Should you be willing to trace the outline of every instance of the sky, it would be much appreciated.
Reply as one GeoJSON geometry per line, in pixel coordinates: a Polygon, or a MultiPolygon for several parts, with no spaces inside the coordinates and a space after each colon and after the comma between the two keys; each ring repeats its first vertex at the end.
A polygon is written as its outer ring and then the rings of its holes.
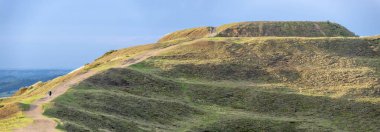
{"type": "Polygon", "coordinates": [[[0,69],[74,69],[91,62],[109,50],[124,48],[142,44],[153,43],[165,34],[182,29],[203,26],[217,26],[233,22],[254,21],[330,21],[339,23],[360,36],[368,36],[380,34],[380,0],[0,0],[0,69]]]}

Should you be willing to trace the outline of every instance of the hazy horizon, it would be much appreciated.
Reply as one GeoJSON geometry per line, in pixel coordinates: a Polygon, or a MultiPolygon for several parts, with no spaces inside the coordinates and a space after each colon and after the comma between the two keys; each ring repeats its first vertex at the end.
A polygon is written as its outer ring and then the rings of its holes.
{"type": "Polygon", "coordinates": [[[228,23],[246,21],[329,21],[339,23],[360,36],[380,35],[380,24],[378,24],[380,13],[380,1],[374,0],[364,0],[360,1],[350,0],[322,0],[318,1],[306,0],[276,0],[237,0],[233,1],[219,0],[201,1],[203,0],[183,1],[170,0],[166,1],[142,0],[115,0],[106,2],[99,0],[85,0],[81,1],[67,0],[58,0],[54,1],[38,0],[31,1],[25,0],[12,1],[6,0],[0,0],[0,16],[1,20],[0,25],[0,69],[75,69],[94,60],[109,50],[117,49],[154,42],[164,35],[177,30],[202,26],[217,26],[228,23]]]}

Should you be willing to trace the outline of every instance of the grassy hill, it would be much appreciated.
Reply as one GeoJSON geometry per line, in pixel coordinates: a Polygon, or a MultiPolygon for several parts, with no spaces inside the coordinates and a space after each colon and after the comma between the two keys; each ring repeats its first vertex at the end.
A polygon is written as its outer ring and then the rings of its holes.
{"type": "Polygon", "coordinates": [[[68,130],[101,129],[116,131],[131,129],[135,131],[198,131],[236,130],[244,131],[257,129],[271,131],[331,131],[340,130],[353,131],[357,130],[368,131],[378,130],[380,108],[379,101],[379,73],[378,66],[379,44],[363,38],[305,38],[293,37],[279,38],[275,37],[257,38],[223,38],[218,37],[194,40],[132,66],[126,69],[110,69],[83,82],[58,99],[52,107],[46,111],[46,115],[61,119],[64,123],[60,127],[68,130]],[[98,124],[89,124],[80,121],[83,117],[69,114],[78,112],[87,115],[98,124]],[[114,123],[105,124],[99,120],[132,125],[118,128],[114,123]],[[92,119],[92,116],[103,117],[100,119],[92,119]]]}
{"type": "Polygon", "coordinates": [[[164,36],[157,42],[164,42],[172,40],[185,39],[191,40],[208,37],[261,37],[265,36],[286,37],[352,37],[356,36],[356,35],[344,27],[336,23],[328,22],[330,21],[324,22],[296,21],[256,21],[254,22],[244,22],[234,23],[222,25],[218,27],[203,27],[187,29],[174,32],[164,36]]]}
{"type": "Polygon", "coordinates": [[[59,123],[58,128],[68,131],[378,131],[380,122],[380,43],[378,37],[347,37],[355,35],[343,27],[335,28],[329,28],[337,24],[326,22],[293,22],[290,28],[295,30],[290,33],[282,32],[289,29],[286,22],[251,22],[247,23],[229,24],[217,28],[207,27],[184,30],[167,35],[157,43],[111,51],[83,68],[70,74],[24,90],[12,98],[3,100],[0,104],[6,104],[0,111],[9,108],[21,109],[16,104],[26,105],[38,95],[42,94],[53,86],[81,73],[92,71],[99,71],[99,73],[83,81],[64,94],[45,106],[45,115],[57,119],[59,123]],[[135,61],[129,58],[157,49],[161,49],[170,47],[159,54],[126,68],[116,68],[128,61],[135,61]],[[277,37],[266,37],[250,36],[256,32],[252,27],[263,24],[269,26],[268,30],[277,37]],[[328,37],[310,35],[319,32],[313,32],[316,24],[328,37]],[[226,32],[232,29],[239,32],[226,32]],[[206,33],[210,31],[211,35],[206,33]]]}
{"type": "Polygon", "coordinates": [[[336,23],[328,22],[330,21],[324,22],[319,22],[297,21],[260,21],[258,22],[244,22],[228,24],[218,27],[216,36],[221,37],[253,37],[268,36],[287,37],[291,36],[306,37],[337,37],[342,36],[351,37],[356,35],[344,27],[336,23]]]}

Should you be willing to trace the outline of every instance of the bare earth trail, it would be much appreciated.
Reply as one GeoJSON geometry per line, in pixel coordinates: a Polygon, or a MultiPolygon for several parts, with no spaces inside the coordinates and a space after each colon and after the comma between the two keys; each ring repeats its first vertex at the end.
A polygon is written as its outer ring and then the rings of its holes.
{"type": "MultiPolygon", "coordinates": [[[[54,128],[58,125],[57,124],[52,118],[45,117],[47,116],[42,115],[43,111],[43,107],[42,109],[43,104],[50,102],[59,96],[63,94],[70,88],[74,85],[96,74],[97,72],[98,71],[93,71],[89,71],[81,74],[69,79],[69,80],[65,81],[59,85],[52,89],[52,93],[53,93],[51,97],[44,97],[37,100],[30,105],[30,109],[26,111],[24,111],[24,113],[27,117],[32,119],[34,121],[29,126],[15,130],[15,132],[51,132],[58,131],[54,128]]],[[[178,46],[179,45],[175,45],[173,46],[172,46],[160,49],[154,49],[140,54],[130,58],[125,61],[123,65],[114,68],[122,68],[130,66],[130,65],[138,63],[152,56],[158,55],[160,53],[178,46]]]]}

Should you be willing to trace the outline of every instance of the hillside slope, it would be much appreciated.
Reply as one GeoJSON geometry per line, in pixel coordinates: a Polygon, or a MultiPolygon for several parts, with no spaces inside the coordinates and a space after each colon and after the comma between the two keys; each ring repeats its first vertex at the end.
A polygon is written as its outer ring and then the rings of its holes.
{"type": "MultiPolygon", "coordinates": [[[[46,105],[44,115],[59,120],[57,128],[68,131],[258,131],[378,131],[380,122],[380,43],[378,37],[348,37],[344,35],[337,35],[342,37],[310,37],[300,36],[287,37],[283,36],[279,37],[267,37],[247,36],[241,32],[231,32],[239,35],[221,37],[216,34],[206,34],[206,32],[220,32],[234,27],[235,23],[217,28],[205,28],[184,30],[171,37],[165,36],[163,41],[153,44],[111,51],[78,71],[37,86],[27,89],[10,99],[0,102],[9,105],[22,101],[26,105],[25,100],[29,100],[37,94],[41,94],[66,80],[87,72],[96,72],[96,74],[80,82],[65,93],[46,105]],[[160,50],[148,58],[133,59],[143,54],[160,50]],[[129,62],[136,63],[128,67],[120,67],[129,62]]],[[[243,26],[239,26],[246,33],[256,33],[253,29],[243,26]]],[[[323,32],[327,34],[337,31],[329,29],[323,32]]]]}
{"type": "MultiPolygon", "coordinates": [[[[47,82],[40,82],[28,87],[21,89],[17,92],[11,97],[7,98],[0,98],[0,130],[5,131],[11,131],[17,128],[21,128],[26,129],[25,126],[30,127],[36,122],[38,123],[35,118],[43,117],[42,113],[34,112],[36,110],[38,111],[42,106],[41,102],[46,104],[46,93],[51,90],[54,91],[60,88],[72,87],[70,85],[66,85],[67,82],[74,81],[74,84],[79,82],[81,80],[74,80],[84,74],[91,73],[96,73],[108,69],[112,67],[119,67],[123,65],[125,61],[132,60],[133,63],[135,57],[139,58],[146,57],[143,53],[145,53],[154,49],[161,49],[167,46],[149,45],[143,45],[117,51],[113,50],[107,53],[102,57],[101,57],[94,62],[83,67],[79,68],[64,76],[58,77],[54,79],[47,82]],[[41,115],[34,115],[28,116],[28,113],[37,113],[41,115]],[[33,108],[39,108],[37,109],[31,109],[33,108]]],[[[49,122],[52,120],[50,118],[49,122]]],[[[38,127],[34,127],[38,129],[38,127]]]]}
{"type": "Polygon", "coordinates": [[[110,69],[86,80],[56,100],[54,105],[45,112],[46,115],[61,119],[63,123],[61,128],[72,131],[82,130],[139,131],[215,131],[228,129],[242,131],[260,130],[273,131],[357,131],[374,131],[379,130],[380,112],[379,98],[380,94],[379,71],[379,44],[362,38],[274,38],[207,38],[191,41],[166,51],[159,55],[125,69],[110,69]],[[93,121],[83,122],[83,118],[93,121]]]}

